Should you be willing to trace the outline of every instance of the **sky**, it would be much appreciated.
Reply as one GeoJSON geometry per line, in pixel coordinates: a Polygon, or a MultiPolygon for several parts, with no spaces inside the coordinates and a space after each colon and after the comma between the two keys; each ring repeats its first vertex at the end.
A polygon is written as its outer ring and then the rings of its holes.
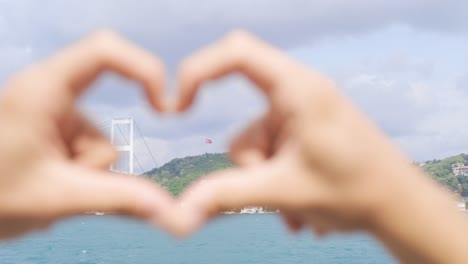
{"type": "MultiPolygon", "coordinates": [[[[364,112],[413,160],[421,161],[468,152],[468,2],[459,0],[393,0],[315,0],[289,1],[269,0],[207,1],[103,0],[41,0],[0,0],[0,82],[4,83],[14,72],[101,28],[110,28],[160,57],[167,64],[169,76],[166,89],[173,94],[176,88],[175,76],[178,64],[187,56],[235,29],[243,29],[253,32],[299,61],[326,74],[334,80],[342,91],[364,112]]],[[[111,118],[133,117],[149,145],[156,162],[149,155],[140,136],[136,137],[136,153],[142,170],[149,170],[174,158],[210,152],[227,152],[230,139],[266,108],[265,100],[252,84],[240,75],[234,75],[205,85],[194,106],[188,113],[181,116],[162,116],[150,109],[139,86],[110,73],[100,78],[79,102],[81,109],[108,134],[111,118]],[[213,144],[205,144],[205,138],[213,139],[213,144]]]]}

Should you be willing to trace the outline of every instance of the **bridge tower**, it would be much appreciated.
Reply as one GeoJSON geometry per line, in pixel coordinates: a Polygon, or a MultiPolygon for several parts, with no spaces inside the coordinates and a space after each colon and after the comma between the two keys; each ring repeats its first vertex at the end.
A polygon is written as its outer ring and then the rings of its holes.
{"type": "MultiPolygon", "coordinates": [[[[134,122],[133,118],[113,118],[111,125],[111,142],[116,149],[120,157],[128,158],[128,170],[123,171],[116,163],[112,164],[110,170],[121,173],[127,173],[132,175],[134,172],[134,122]],[[128,138],[123,134],[122,127],[126,128],[125,131],[128,131],[128,138]],[[123,137],[123,141],[117,140],[119,134],[123,137]]],[[[127,169],[127,167],[124,168],[127,169]]]]}

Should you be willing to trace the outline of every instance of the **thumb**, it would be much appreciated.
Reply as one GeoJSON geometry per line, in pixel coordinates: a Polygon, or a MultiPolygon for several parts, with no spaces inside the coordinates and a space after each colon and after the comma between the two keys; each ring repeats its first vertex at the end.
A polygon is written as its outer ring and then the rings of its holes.
{"type": "Polygon", "coordinates": [[[186,190],[181,196],[178,205],[182,211],[191,214],[186,217],[190,222],[187,226],[187,233],[191,233],[222,211],[235,210],[248,206],[264,206],[279,207],[283,205],[281,199],[282,195],[278,195],[281,191],[281,182],[282,170],[272,164],[266,162],[260,165],[243,168],[238,168],[216,172],[201,179],[186,190]]]}
{"type": "Polygon", "coordinates": [[[165,225],[165,223],[160,222],[164,213],[171,208],[174,202],[172,196],[166,191],[149,180],[138,176],[116,174],[104,171],[100,171],[66,163],[67,164],[56,164],[51,173],[59,180],[57,186],[63,186],[59,192],[63,195],[55,205],[54,212],[60,216],[66,216],[98,211],[116,213],[144,219],[154,222],[156,224],[165,225]]]}

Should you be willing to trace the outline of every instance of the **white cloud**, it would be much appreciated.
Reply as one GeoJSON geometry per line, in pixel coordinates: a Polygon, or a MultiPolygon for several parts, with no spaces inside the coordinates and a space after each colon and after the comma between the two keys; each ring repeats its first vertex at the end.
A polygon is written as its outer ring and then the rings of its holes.
{"type": "Polygon", "coordinates": [[[401,80],[388,80],[381,76],[360,74],[343,85],[348,93],[354,101],[358,105],[390,135],[401,148],[413,158],[421,161],[468,152],[468,123],[465,119],[468,115],[468,95],[463,91],[458,90],[452,82],[448,82],[443,85],[434,87],[424,80],[413,80],[409,79],[401,80]]]}
{"type": "MultiPolygon", "coordinates": [[[[467,51],[455,49],[468,43],[464,36],[468,31],[468,2],[456,0],[415,0],[411,1],[363,0],[344,1],[334,0],[311,1],[307,0],[285,1],[280,0],[196,1],[163,1],[99,0],[93,1],[17,0],[0,2],[0,81],[22,66],[40,58],[90,32],[102,27],[111,27],[163,58],[173,73],[178,62],[189,53],[209,43],[231,29],[240,27],[253,31],[274,44],[289,50],[299,47],[315,51],[308,64],[321,67],[342,86],[345,92],[414,158],[423,159],[467,149],[463,142],[468,128],[462,121],[468,111],[466,106],[468,78],[468,70],[458,72],[460,54],[467,51]]],[[[264,109],[265,103],[249,82],[236,77],[207,85],[201,93],[193,110],[182,117],[162,117],[149,108],[136,84],[108,75],[95,84],[96,90],[85,98],[82,105],[93,120],[101,121],[115,117],[135,117],[148,140],[150,147],[155,150],[157,162],[162,163],[174,157],[209,152],[205,147],[211,147],[213,152],[226,150],[229,138],[264,109]],[[204,137],[212,137],[216,143],[211,146],[204,146],[204,137]]],[[[144,166],[152,166],[152,161],[148,155],[141,157],[144,166]]],[[[300,60],[310,59],[305,52],[299,55],[300,60]]]]}

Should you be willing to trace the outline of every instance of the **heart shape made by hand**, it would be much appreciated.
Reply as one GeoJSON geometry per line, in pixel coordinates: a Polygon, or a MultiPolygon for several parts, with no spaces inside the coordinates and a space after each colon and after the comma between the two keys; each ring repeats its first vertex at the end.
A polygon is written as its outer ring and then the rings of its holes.
{"type": "Polygon", "coordinates": [[[44,62],[30,67],[7,83],[5,93],[0,102],[0,119],[8,125],[2,132],[6,137],[0,138],[0,147],[10,152],[9,156],[0,156],[0,171],[6,176],[0,177],[0,223],[8,228],[0,231],[0,237],[12,237],[33,229],[46,227],[55,220],[87,211],[110,211],[129,215],[148,220],[179,236],[193,232],[221,211],[255,205],[279,208],[291,229],[296,230],[306,223],[311,225],[319,234],[333,229],[346,230],[362,228],[375,213],[383,197],[392,196],[387,187],[397,184],[393,177],[375,176],[375,167],[367,163],[382,165],[390,159],[400,164],[406,164],[403,157],[392,145],[353,105],[340,95],[332,82],[318,73],[296,62],[278,50],[246,32],[235,32],[206,48],[193,54],[182,63],[178,77],[179,93],[176,101],[171,103],[163,96],[164,72],[163,64],[149,53],[139,48],[111,32],[103,31],[60,52],[44,62]],[[214,173],[193,184],[177,199],[169,195],[166,191],[144,179],[111,174],[105,170],[115,157],[113,149],[100,133],[75,109],[75,100],[103,70],[111,70],[143,84],[148,98],[154,108],[162,112],[185,111],[190,107],[201,84],[235,72],[243,73],[265,94],[269,104],[268,111],[233,140],[230,149],[231,158],[239,167],[214,173]]]}

